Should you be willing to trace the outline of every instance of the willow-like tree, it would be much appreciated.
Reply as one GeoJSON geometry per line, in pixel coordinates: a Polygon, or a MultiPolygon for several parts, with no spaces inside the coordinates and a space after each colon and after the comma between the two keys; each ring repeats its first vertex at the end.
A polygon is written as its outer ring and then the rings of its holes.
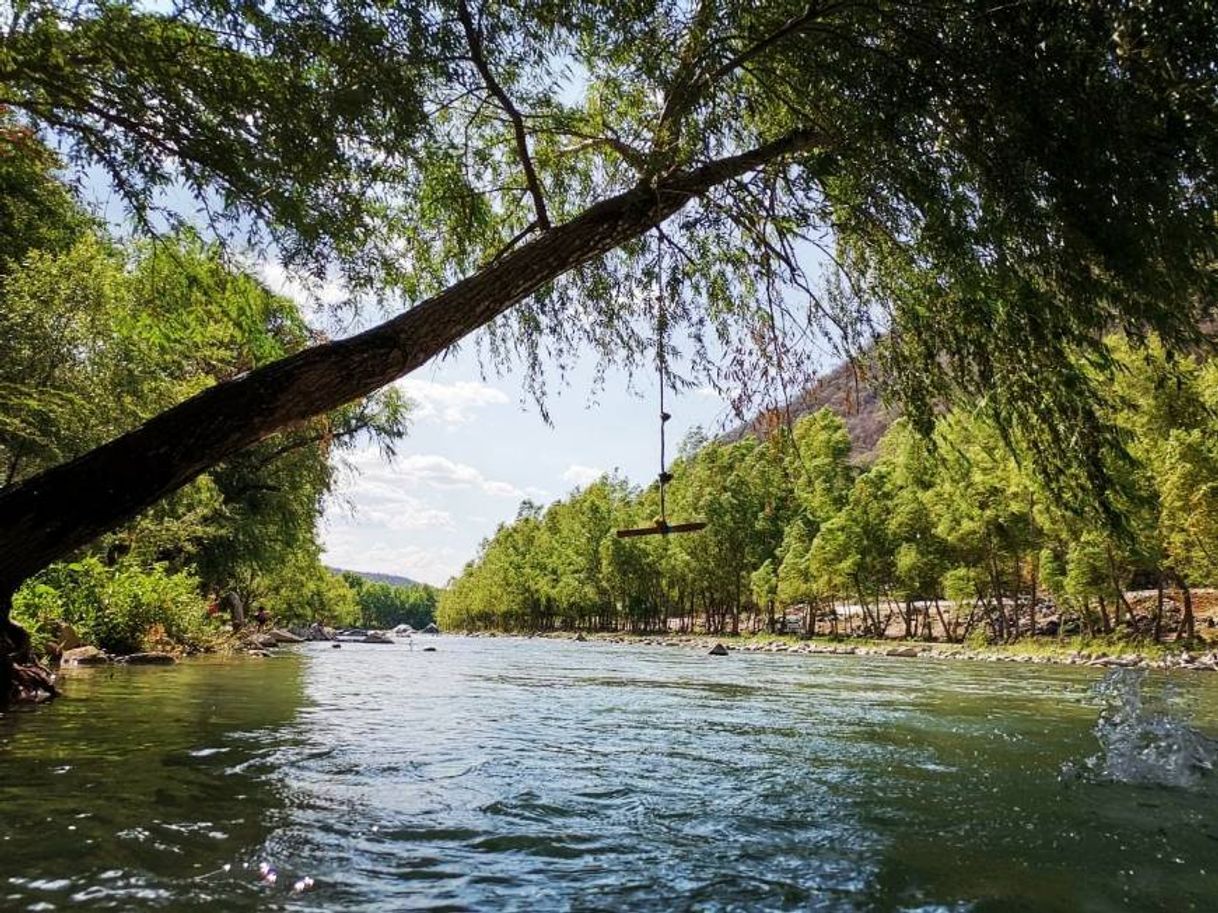
{"type": "Polygon", "coordinates": [[[352,294],[401,312],[362,334],[324,344],[207,389],[121,437],[0,493],[0,617],[7,617],[7,595],[28,575],[119,524],[237,450],[394,380],[491,322],[490,355],[559,364],[583,341],[628,365],[638,364],[653,317],[654,246],[642,240],[659,228],[670,325],[688,329],[696,365],[727,349],[725,380],[738,390],[797,374],[807,325],[829,326],[840,343],[859,340],[871,321],[889,332],[889,378],[924,427],[943,395],[979,392],[1001,417],[1038,416],[1021,434],[1047,464],[1076,446],[1085,455],[1064,478],[1102,487],[1105,431],[1092,406],[1096,384],[1071,355],[1103,362],[1102,329],[1159,330],[1169,346],[1191,341],[1215,291],[1218,21],[1211,4],[957,0],[928,4],[880,0],[537,0],[404,2],[176,0],[172,5],[24,0],[7,7],[0,46],[0,104],[62,146],[68,165],[106,174],[145,230],[156,231],[185,192],[212,228],[271,252],[298,270],[341,274],[352,294]],[[826,295],[816,273],[824,263],[841,272],[826,295]]]}

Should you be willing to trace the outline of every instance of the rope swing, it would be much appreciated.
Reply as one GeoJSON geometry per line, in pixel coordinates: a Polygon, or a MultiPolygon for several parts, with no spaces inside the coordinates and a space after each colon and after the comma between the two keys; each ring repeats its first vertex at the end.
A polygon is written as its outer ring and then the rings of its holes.
{"type": "Polygon", "coordinates": [[[671,524],[667,522],[666,505],[666,487],[674,479],[667,470],[666,455],[666,426],[672,417],[665,409],[665,389],[667,384],[666,353],[667,317],[663,289],[662,256],[662,242],[657,230],[657,319],[657,366],[659,382],[660,417],[659,432],[660,471],[658,476],[660,513],[652,526],[617,530],[617,537],[622,538],[701,531],[708,524],[699,521],[671,524]]]}

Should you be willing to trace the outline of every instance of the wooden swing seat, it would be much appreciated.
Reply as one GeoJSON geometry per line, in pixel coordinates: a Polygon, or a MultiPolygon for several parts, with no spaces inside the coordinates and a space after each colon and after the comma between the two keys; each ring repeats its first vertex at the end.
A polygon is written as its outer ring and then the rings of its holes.
{"type": "Polygon", "coordinates": [[[707,523],[698,521],[674,524],[669,524],[663,521],[659,521],[655,525],[647,527],[617,530],[616,535],[620,538],[625,538],[655,535],[667,535],[671,533],[683,533],[700,531],[706,527],[707,523]]]}

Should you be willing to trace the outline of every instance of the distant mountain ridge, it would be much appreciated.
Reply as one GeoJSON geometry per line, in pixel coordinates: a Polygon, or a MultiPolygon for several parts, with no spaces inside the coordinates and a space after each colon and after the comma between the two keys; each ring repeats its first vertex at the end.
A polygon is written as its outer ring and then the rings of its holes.
{"type": "Polygon", "coordinates": [[[426,585],[421,582],[408,577],[397,575],[375,572],[369,572],[347,569],[328,567],[327,569],[336,574],[351,573],[371,582],[379,582],[401,587],[416,587],[426,585]]]}

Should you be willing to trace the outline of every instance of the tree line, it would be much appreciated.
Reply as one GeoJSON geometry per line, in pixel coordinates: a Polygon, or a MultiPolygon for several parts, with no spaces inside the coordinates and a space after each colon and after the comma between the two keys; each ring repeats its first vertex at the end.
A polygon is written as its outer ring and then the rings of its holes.
{"type": "MultiPolygon", "coordinates": [[[[299,351],[318,340],[293,301],[273,293],[251,272],[218,247],[185,230],[152,242],[118,238],[83,207],[57,173],[61,162],[35,135],[5,117],[0,125],[16,153],[0,157],[0,491],[19,484],[51,466],[64,464],[198,391],[299,351]]],[[[231,619],[208,624],[207,606],[232,593],[250,616],[261,607],[284,625],[318,619],[347,625],[380,620],[403,597],[354,587],[322,566],[316,528],[325,502],[335,488],[344,450],[370,438],[389,451],[405,432],[408,409],[400,394],[390,389],[297,424],[218,464],[143,514],[27,580],[14,596],[14,613],[43,645],[57,638],[61,625],[70,623],[85,640],[115,651],[132,652],[153,637],[178,645],[201,646],[231,619]]]]}
{"type": "MultiPolygon", "coordinates": [[[[933,5],[821,0],[590,2],[276,3],[39,0],[0,7],[0,159],[21,161],[38,142],[53,142],[70,185],[108,184],[128,219],[124,229],[160,240],[186,223],[236,249],[278,259],[297,276],[341,278],[351,310],[374,301],[384,322],[346,339],[281,340],[235,371],[197,363],[196,379],[57,459],[30,434],[0,495],[0,701],[12,690],[18,666],[35,678],[24,630],[10,619],[17,589],[54,563],[68,561],[263,447],[308,431],[481,330],[492,359],[524,363],[531,391],[541,397],[547,371],[589,346],[606,361],[637,366],[660,314],[649,289],[665,286],[665,322],[684,339],[702,378],[717,377],[722,342],[727,380],[745,397],[770,395],[827,335],[849,347],[882,324],[891,388],[923,434],[943,403],[981,402],[999,423],[1019,424],[1030,454],[1076,489],[1102,494],[1112,482],[1099,455],[1116,441],[1092,404],[1099,380],[1083,370],[1104,363],[1103,332],[1158,333],[1172,349],[1195,344],[1218,296],[1213,257],[1218,230],[1218,94],[1213,91],[1218,22],[1208,4],[942,2],[933,5]]],[[[14,180],[4,192],[17,205],[30,201],[29,187],[14,180]]],[[[155,286],[150,305],[169,307],[155,286]]]]}
{"type": "Polygon", "coordinates": [[[384,581],[370,580],[354,572],[344,571],[339,576],[353,594],[358,605],[358,623],[364,627],[384,630],[407,624],[417,630],[421,630],[434,622],[438,593],[437,589],[426,584],[398,585],[384,581]]]}
{"type": "Polygon", "coordinates": [[[658,486],[639,487],[616,475],[606,476],[545,508],[525,501],[515,521],[500,526],[442,595],[437,615],[446,628],[512,630],[771,631],[1005,642],[1037,634],[1139,634],[1157,638],[1194,635],[1193,588],[1218,582],[1218,365],[1168,353],[1156,340],[1137,347],[1110,337],[1115,379],[1103,404],[1104,415],[1120,432],[1121,445],[1105,453],[1105,470],[1115,481],[1106,503],[1076,499],[1077,489],[1036,471],[1018,436],[978,411],[944,414],[929,440],[900,419],[889,428],[871,465],[854,465],[845,424],[827,409],[779,426],[763,440],[750,436],[733,442],[692,439],[684,444],[667,493],[669,518],[706,520],[706,529],[694,534],[622,539],[616,529],[650,525],[659,514],[658,486]],[[1128,594],[1134,587],[1152,592],[1134,605],[1128,594]]]}

